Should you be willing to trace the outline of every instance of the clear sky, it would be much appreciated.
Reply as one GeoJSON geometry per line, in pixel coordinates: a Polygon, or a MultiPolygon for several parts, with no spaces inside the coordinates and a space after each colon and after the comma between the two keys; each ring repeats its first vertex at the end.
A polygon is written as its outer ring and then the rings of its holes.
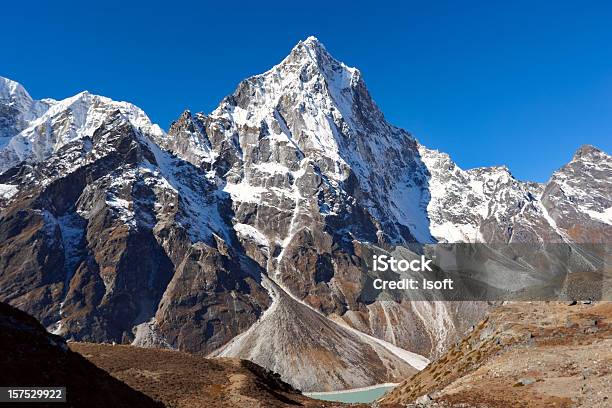
{"type": "Polygon", "coordinates": [[[52,1],[4,2],[0,22],[0,74],[22,83],[34,98],[63,98],[84,90],[135,103],[165,129],[185,109],[209,112],[245,77],[265,71],[282,59],[297,41],[315,34],[335,57],[361,70],[372,95],[389,121],[412,132],[423,144],[447,152],[462,168],[506,164],[518,179],[545,181],[552,172],[568,161],[579,146],[588,142],[612,153],[612,3],[595,1],[520,1],[502,2],[480,1],[359,2],[317,1],[250,2],[230,1],[123,1],[75,2],[52,1]]]}

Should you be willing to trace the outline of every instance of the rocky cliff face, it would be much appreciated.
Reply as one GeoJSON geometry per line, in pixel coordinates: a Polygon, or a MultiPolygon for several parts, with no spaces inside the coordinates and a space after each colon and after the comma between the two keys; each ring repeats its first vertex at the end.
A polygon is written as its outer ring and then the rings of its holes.
{"type": "Polygon", "coordinates": [[[367,294],[374,276],[368,265],[373,254],[402,244],[444,242],[570,242],[589,239],[606,243],[611,223],[603,218],[610,206],[610,156],[587,146],[546,185],[519,182],[504,168],[459,169],[448,156],[420,145],[410,134],[389,124],[372,100],[359,71],[335,60],[318,40],[310,38],[296,45],[287,58],[269,71],[247,79],[209,115],[185,112],[165,134],[135,106],[84,93],[62,101],[36,102],[5,80],[3,95],[1,106],[8,113],[3,132],[11,138],[0,151],[0,298],[36,315],[51,329],[69,338],[96,341],[113,341],[246,358],[279,372],[284,380],[306,391],[348,388],[393,381],[425,366],[428,357],[438,356],[487,306],[475,303],[411,302],[409,298],[373,297],[367,294]]]}

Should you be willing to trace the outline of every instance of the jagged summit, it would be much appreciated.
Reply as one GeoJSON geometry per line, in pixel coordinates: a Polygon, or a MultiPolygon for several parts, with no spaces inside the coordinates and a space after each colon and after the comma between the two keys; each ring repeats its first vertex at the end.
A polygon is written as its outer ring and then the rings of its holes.
{"type": "MultiPolygon", "coordinates": [[[[23,86],[17,82],[4,77],[0,77],[0,151],[9,142],[10,138],[25,128],[30,121],[43,114],[53,102],[52,100],[38,101],[33,100],[23,86]]],[[[0,160],[0,172],[2,167],[1,158],[0,160]]]]}
{"type": "MultiPolygon", "coordinates": [[[[316,37],[309,37],[303,41],[299,41],[282,61],[264,73],[253,76],[241,82],[234,93],[222,101],[219,108],[213,114],[218,114],[229,106],[237,106],[246,110],[246,99],[257,107],[265,106],[273,109],[284,95],[291,94],[321,95],[319,105],[326,103],[334,105],[336,109],[345,114],[350,113],[350,105],[355,100],[352,96],[359,88],[365,91],[365,86],[362,82],[359,70],[348,66],[333,57],[316,37]]],[[[259,117],[255,111],[249,118],[259,121],[259,117]]]]}
{"type": "Polygon", "coordinates": [[[307,36],[306,40],[300,41],[299,42],[310,45],[321,47],[325,48],[323,44],[319,41],[317,37],[312,35],[308,37],[307,36]]]}
{"type": "Polygon", "coordinates": [[[295,45],[289,54],[279,65],[294,65],[313,64],[325,74],[330,74],[334,71],[346,70],[352,75],[359,75],[359,71],[355,68],[349,67],[332,56],[322,42],[313,36],[309,36],[306,40],[300,41],[295,45]]]}
{"type": "MultiPolygon", "coordinates": [[[[20,116],[20,120],[30,120],[38,115],[42,114],[53,100],[35,101],[21,84],[11,79],[0,76],[0,104],[6,106],[7,109],[15,110],[20,116]]],[[[2,134],[2,130],[0,130],[0,137],[2,134]]],[[[2,119],[0,113],[0,122],[2,119]]]]}
{"type": "Polygon", "coordinates": [[[306,40],[298,42],[291,51],[289,55],[278,65],[272,69],[273,70],[278,67],[285,69],[295,69],[295,66],[300,67],[302,76],[299,79],[306,79],[312,77],[315,72],[324,76],[330,87],[339,87],[342,89],[347,88],[357,83],[361,77],[360,71],[354,67],[350,67],[333,57],[322,43],[315,36],[310,36],[306,40]]]}
{"type": "Polygon", "coordinates": [[[314,36],[308,36],[305,40],[301,40],[296,44],[292,50],[292,52],[299,52],[300,49],[306,49],[314,53],[325,53],[329,54],[326,48],[322,42],[318,38],[314,36]]]}

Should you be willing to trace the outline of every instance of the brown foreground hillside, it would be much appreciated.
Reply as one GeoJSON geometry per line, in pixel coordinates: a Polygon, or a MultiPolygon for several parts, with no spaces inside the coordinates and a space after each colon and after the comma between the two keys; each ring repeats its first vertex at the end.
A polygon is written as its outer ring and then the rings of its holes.
{"type": "MultiPolygon", "coordinates": [[[[35,318],[5,303],[0,302],[0,386],[30,387],[35,386],[66,387],[67,403],[17,403],[19,407],[119,408],[267,408],[287,407],[326,408],[345,406],[341,404],[310,399],[280,380],[279,376],[249,361],[227,358],[208,359],[201,356],[174,351],[142,348],[124,345],[77,343],[66,343],[64,339],[49,333],[35,318]]],[[[0,403],[1,407],[13,405],[0,403]]]]}
{"type": "Polygon", "coordinates": [[[248,361],[232,358],[206,358],[196,355],[176,351],[139,348],[131,346],[82,343],[70,343],[70,348],[79,353],[126,384],[171,408],[268,408],[285,407],[328,408],[346,405],[310,399],[280,380],[279,376],[248,361]]]}
{"type": "Polygon", "coordinates": [[[49,334],[35,318],[0,301],[0,386],[22,387],[43,386],[66,387],[67,403],[0,403],[1,407],[36,407],[105,408],[109,407],[124,408],[163,408],[162,404],[121,382],[68,348],[65,341],[60,337],[49,334]]]}
{"type": "Polygon", "coordinates": [[[612,302],[602,302],[595,304],[569,304],[541,302],[508,304],[495,309],[466,336],[439,359],[414,376],[401,384],[379,401],[380,407],[488,407],[492,408],[525,407],[573,407],[612,408],[612,302]]]}

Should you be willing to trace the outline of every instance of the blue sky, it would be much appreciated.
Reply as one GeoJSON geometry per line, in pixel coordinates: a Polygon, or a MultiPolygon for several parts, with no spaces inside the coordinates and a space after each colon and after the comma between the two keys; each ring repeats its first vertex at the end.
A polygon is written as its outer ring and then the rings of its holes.
{"type": "Polygon", "coordinates": [[[378,1],[373,3],[320,1],[294,2],[197,2],[119,1],[109,0],[95,4],[91,2],[10,2],[4,5],[0,28],[0,74],[21,82],[35,98],[63,98],[84,90],[135,103],[165,129],[185,109],[208,112],[244,78],[264,71],[281,60],[299,40],[315,34],[335,57],[361,70],[371,93],[389,121],[412,132],[425,145],[447,152],[462,168],[506,164],[518,179],[545,181],[552,172],[568,161],[579,146],[588,142],[611,153],[612,147],[612,2],[525,1],[501,2],[479,1],[392,2],[378,1]]]}

